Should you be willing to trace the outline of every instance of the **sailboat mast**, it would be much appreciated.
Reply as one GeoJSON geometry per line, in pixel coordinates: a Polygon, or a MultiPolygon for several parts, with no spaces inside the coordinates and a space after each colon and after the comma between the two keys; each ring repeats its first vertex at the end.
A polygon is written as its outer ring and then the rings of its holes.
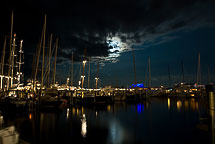
{"type": "Polygon", "coordinates": [[[11,21],[11,27],[10,40],[10,46],[9,47],[11,52],[12,47],[12,43],[13,35],[13,12],[12,10],[11,21]]]}
{"type": "Polygon", "coordinates": [[[132,50],[133,57],[133,61],[134,71],[134,79],[135,85],[137,83],[136,76],[136,69],[135,58],[134,47],[132,50]]]}
{"type": "Polygon", "coordinates": [[[10,37],[9,50],[10,50],[9,53],[9,58],[8,65],[9,63],[8,74],[7,89],[9,89],[10,83],[11,68],[11,64],[12,60],[11,62],[12,52],[12,47],[13,33],[13,12],[12,10],[11,19],[11,26],[10,37]]]}
{"type": "Polygon", "coordinates": [[[170,72],[170,68],[168,64],[168,75],[169,83],[169,87],[171,87],[171,81],[170,72]]]}
{"type": "Polygon", "coordinates": [[[95,79],[96,81],[96,90],[98,88],[98,84],[99,76],[99,63],[98,61],[97,68],[97,75],[95,79]]]}
{"type": "Polygon", "coordinates": [[[18,77],[18,84],[20,84],[21,80],[21,74],[22,76],[21,69],[21,65],[23,64],[22,59],[22,52],[23,54],[22,48],[23,44],[23,40],[21,40],[20,43],[19,57],[19,62],[17,62],[19,66],[18,67],[18,75],[17,73],[18,77]]]}
{"type": "Polygon", "coordinates": [[[144,84],[147,84],[147,80],[148,72],[148,63],[147,66],[146,71],[144,84]]]}
{"type": "Polygon", "coordinates": [[[16,40],[16,34],[14,34],[13,42],[12,47],[11,56],[12,54],[11,59],[11,87],[13,85],[14,73],[14,60],[15,54],[16,40]]]}
{"type": "Polygon", "coordinates": [[[182,82],[185,82],[184,75],[184,68],[183,61],[181,62],[182,74],[182,82]]]}
{"type": "Polygon", "coordinates": [[[210,77],[210,69],[208,65],[208,84],[212,83],[211,82],[210,77]]]}
{"type": "Polygon", "coordinates": [[[44,67],[45,59],[44,61],[45,53],[45,44],[46,30],[46,16],[45,14],[44,27],[43,40],[43,49],[42,62],[42,69],[41,82],[41,87],[43,87],[44,83],[44,67]]]}
{"type": "Polygon", "coordinates": [[[71,73],[71,78],[70,76],[71,82],[71,88],[73,85],[73,70],[74,66],[73,68],[74,64],[74,53],[72,51],[71,64],[71,71],[70,69],[71,73]]]}
{"type": "Polygon", "coordinates": [[[6,42],[7,40],[5,36],[3,51],[2,53],[1,66],[1,75],[4,75],[4,64],[5,56],[6,42]]]}
{"type": "Polygon", "coordinates": [[[89,63],[88,76],[88,90],[90,87],[90,60],[89,58],[89,63]]]}
{"type": "Polygon", "coordinates": [[[53,80],[53,84],[57,83],[56,82],[56,68],[57,56],[58,42],[58,37],[56,40],[55,51],[54,67],[53,80]]]}
{"type": "Polygon", "coordinates": [[[44,25],[43,27],[42,34],[41,35],[41,39],[38,46],[36,58],[36,62],[35,66],[36,68],[35,69],[34,82],[35,83],[37,76],[38,69],[40,54],[42,46],[43,34],[44,36],[43,32],[44,34],[44,25]]]}
{"type": "Polygon", "coordinates": [[[198,66],[197,79],[197,85],[200,85],[201,83],[201,77],[200,64],[200,52],[198,55],[198,66]]]}
{"type": "Polygon", "coordinates": [[[149,80],[148,83],[149,81],[148,87],[151,88],[151,68],[150,64],[151,66],[150,62],[151,64],[150,59],[150,55],[148,59],[149,65],[148,63],[149,67],[149,70],[148,68],[149,72],[149,80]]]}
{"type": "Polygon", "coordinates": [[[48,69],[47,80],[47,84],[48,88],[50,85],[49,81],[50,75],[50,70],[51,58],[51,54],[52,42],[52,38],[53,34],[51,34],[50,38],[49,49],[48,62],[48,69]]]}
{"type": "Polygon", "coordinates": [[[4,62],[5,56],[6,42],[6,37],[5,37],[3,50],[1,60],[1,83],[0,88],[3,89],[3,85],[4,71],[4,62]]]}
{"type": "Polygon", "coordinates": [[[20,52],[19,56],[19,60],[18,64],[19,64],[18,70],[19,74],[21,71],[22,57],[22,52],[23,54],[22,48],[23,40],[21,40],[20,43],[20,47],[19,54],[20,52]]]}

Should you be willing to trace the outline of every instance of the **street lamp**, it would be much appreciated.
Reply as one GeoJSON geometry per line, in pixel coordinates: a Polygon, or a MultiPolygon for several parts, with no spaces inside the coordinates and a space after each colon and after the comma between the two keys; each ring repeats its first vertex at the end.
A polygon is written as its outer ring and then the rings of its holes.
{"type": "Polygon", "coordinates": [[[98,82],[99,78],[97,77],[95,78],[96,82],[96,88],[97,90],[98,82]]]}
{"type": "Polygon", "coordinates": [[[84,60],[83,61],[83,72],[81,77],[82,81],[82,87],[83,89],[84,80],[85,75],[84,77],[84,75],[86,62],[88,61],[84,60]]]}
{"type": "Polygon", "coordinates": [[[85,76],[83,75],[81,77],[82,83],[82,87],[83,89],[84,80],[85,76]]]}

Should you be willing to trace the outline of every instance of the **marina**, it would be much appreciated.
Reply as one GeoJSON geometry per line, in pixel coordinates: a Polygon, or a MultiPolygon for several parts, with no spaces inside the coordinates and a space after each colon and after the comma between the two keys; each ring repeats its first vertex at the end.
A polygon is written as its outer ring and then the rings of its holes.
{"type": "Polygon", "coordinates": [[[189,4],[183,0],[175,4],[169,1],[156,2],[152,0],[142,2],[138,1],[131,2],[127,0],[119,2],[110,0],[101,5],[98,1],[76,2],[49,0],[35,2],[31,1],[26,2],[26,8],[23,3],[12,0],[3,3],[4,8],[0,10],[0,16],[3,21],[0,28],[0,81],[0,144],[65,144],[69,143],[80,144],[158,144],[215,144],[215,99],[214,38],[215,28],[213,15],[215,3],[208,0],[195,2],[191,0],[189,4]]]}

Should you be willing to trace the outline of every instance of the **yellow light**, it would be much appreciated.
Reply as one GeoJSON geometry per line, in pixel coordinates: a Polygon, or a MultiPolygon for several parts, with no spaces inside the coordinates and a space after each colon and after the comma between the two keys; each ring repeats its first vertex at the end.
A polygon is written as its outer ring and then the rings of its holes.
{"type": "Polygon", "coordinates": [[[111,110],[111,106],[109,104],[107,107],[107,111],[110,112],[111,110]]]}
{"type": "Polygon", "coordinates": [[[198,102],[196,102],[196,109],[200,108],[199,107],[198,102]]]}
{"type": "Polygon", "coordinates": [[[31,121],[32,117],[32,114],[29,114],[29,118],[31,121]]]}
{"type": "Polygon", "coordinates": [[[185,102],[185,109],[187,110],[189,106],[189,104],[187,100],[185,102]]]}
{"type": "Polygon", "coordinates": [[[82,113],[84,113],[84,108],[83,105],[81,111],[82,109],[82,113]]]}
{"type": "Polygon", "coordinates": [[[75,114],[75,110],[76,112],[75,108],[72,108],[72,114],[75,114]]]}
{"type": "Polygon", "coordinates": [[[179,111],[182,106],[182,102],[181,101],[177,101],[177,108],[179,111]]]}
{"type": "Polygon", "coordinates": [[[193,97],[190,102],[190,105],[191,109],[195,110],[196,105],[195,104],[195,99],[193,97]]]}
{"type": "Polygon", "coordinates": [[[85,59],[83,62],[84,66],[85,65],[87,61],[85,59]]]}
{"type": "Polygon", "coordinates": [[[192,96],[194,96],[194,94],[189,95],[192,96]]]}
{"type": "Polygon", "coordinates": [[[168,109],[170,109],[170,98],[168,98],[168,109]]]}
{"type": "Polygon", "coordinates": [[[79,115],[79,109],[77,109],[77,115],[79,115]]]}

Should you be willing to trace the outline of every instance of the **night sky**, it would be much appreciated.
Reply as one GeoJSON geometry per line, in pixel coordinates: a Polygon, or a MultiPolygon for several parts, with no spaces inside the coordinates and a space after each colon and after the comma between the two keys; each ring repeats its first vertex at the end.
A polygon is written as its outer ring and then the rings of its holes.
{"type": "MultiPolygon", "coordinates": [[[[80,61],[83,60],[84,52],[86,48],[86,56],[91,59],[91,87],[94,87],[97,68],[97,63],[99,62],[99,68],[100,86],[108,85],[128,87],[134,82],[134,76],[132,52],[132,47],[134,50],[136,63],[137,83],[144,83],[146,74],[148,57],[150,56],[151,60],[151,72],[152,86],[156,86],[163,85],[168,86],[168,64],[170,69],[171,79],[171,84],[177,83],[182,81],[181,62],[184,66],[185,82],[196,83],[198,53],[201,53],[201,75],[203,84],[208,83],[208,67],[210,71],[211,82],[215,82],[215,62],[214,58],[215,52],[215,0],[114,0],[34,0],[2,0],[0,6],[0,14],[1,20],[0,27],[0,48],[2,49],[5,36],[9,36],[10,32],[10,22],[11,12],[13,9],[14,15],[14,31],[17,35],[17,39],[24,39],[23,47],[25,54],[25,64],[23,68],[26,79],[31,78],[32,70],[32,62],[36,52],[37,45],[41,36],[44,19],[44,15],[47,14],[47,40],[52,32],[54,36],[54,40],[59,37],[59,45],[57,65],[57,80],[61,83],[65,83],[69,73],[72,52],[74,52],[75,58],[74,75],[75,73],[75,85],[77,85],[77,81],[80,77],[80,61]]],[[[86,65],[86,76],[88,69],[88,65],[86,65]]]]}

